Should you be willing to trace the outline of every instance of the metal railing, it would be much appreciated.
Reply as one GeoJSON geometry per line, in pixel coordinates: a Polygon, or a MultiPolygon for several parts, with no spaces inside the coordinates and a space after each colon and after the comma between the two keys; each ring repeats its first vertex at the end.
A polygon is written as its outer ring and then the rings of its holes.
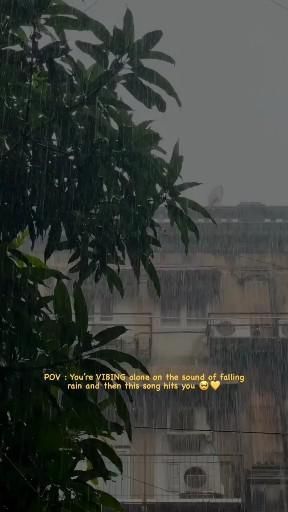
{"type": "Polygon", "coordinates": [[[160,455],[143,454],[139,455],[125,455],[120,454],[123,465],[123,474],[102,486],[105,491],[110,493],[123,503],[136,502],[134,503],[198,501],[241,502],[243,497],[243,470],[242,457],[238,455],[217,455],[213,454],[181,455],[170,454],[160,455]]]}
{"type": "Polygon", "coordinates": [[[275,340],[288,339],[288,317],[287,313],[279,313],[275,315],[267,313],[235,313],[222,313],[217,315],[213,314],[208,320],[207,325],[207,334],[210,339],[216,338],[217,339],[224,338],[231,339],[235,338],[240,339],[252,339],[275,340]]]}
{"type": "Polygon", "coordinates": [[[150,314],[139,314],[119,313],[114,315],[111,320],[100,319],[98,314],[91,317],[89,317],[89,328],[92,333],[95,334],[100,331],[116,325],[123,325],[127,328],[127,332],[123,335],[109,343],[109,349],[113,349],[129,353],[135,357],[140,358],[144,362],[151,360],[152,340],[152,319],[150,314]]]}
{"type": "Polygon", "coordinates": [[[171,360],[175,358],[183,363],[183,358],[191,359],[197,345],[197,351],[201,344],[211,346],[214,342],[225,341],[252,341],[275,342],[288,340],[288,313],[279,313],[275,315],[264,313],[211,313],[205,318],[193,318],[188,326],[165,326],[159,322],[159,318],[148,313],[116,313],[112,319],[101,320],[98,313],[89,318],[89,328],[94,334],[109,327],[117,325],[124,325],[128,331],[123,335],[109,343],[109,348],[128,353],[146,364],[157,361],[159,362],[161,358],[166,361],[169,355],[171,360]]]}

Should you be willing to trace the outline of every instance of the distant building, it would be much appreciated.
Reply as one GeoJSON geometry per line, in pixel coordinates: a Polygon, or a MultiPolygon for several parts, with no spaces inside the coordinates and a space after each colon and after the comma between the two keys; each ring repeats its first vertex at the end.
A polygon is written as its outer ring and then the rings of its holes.
{"type": "Polygon", "coordinates": [[[230,373],[245,375],[246,383],[222,382],[219,390],[201,391],[198,386],[193,391],[135,391],[132,412],[134,433],[132,447],[125,438],[116,443],[124,464],[123,476],[108,484],[107,489],[121,501],[129,511],[170,512],[175,511],[216,512],[288,512],[288,349],[288,208],[243,203],[236,207],[215,207],[211,212],[218,225],[197,217],[201,235],[200,243],[193,242],[188,257],[184,253],[180,239],[163,215],[159,215],[162,228],[162,248],[154,258],[161,279],[162,296],[158,299],[144,271],[138,286],[128,266],[122,273],[126,294],[123,300],[108,291],[104,283],[95,288],[92,281],[85,288],[89,303],[92,329],[99,330],[105,326],[121,323],[129,328],[128,334],[113,345],[140,358],[152,373],[230,373]]]}

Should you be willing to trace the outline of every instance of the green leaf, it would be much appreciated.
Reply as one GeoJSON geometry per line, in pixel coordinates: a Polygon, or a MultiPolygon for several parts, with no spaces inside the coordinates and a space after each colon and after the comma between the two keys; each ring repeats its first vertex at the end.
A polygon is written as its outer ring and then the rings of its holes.
{"type": "Polygon", "coordinates": [[[29,280],[39,283],[39,284],[51,278],[60,279],[69,279],[60,272],[56,270],[48,268],[40,268],[32,266],[25,268],[21,269],[21,274],[26,276],[29,280]]]}
{"type": "Polygon", "coordinates": [[[111,446],[104,442],[98,439],[86,439],[81,442],[81,445],[84,449],[85,454],[91,461],[93,464],[93,454],[95,454],[95,451],[99,452],[110,461],[114,464],[117,468],[122,474],[123,468],[122,462],[121,460],[115,451],[111,446]]]}
{"type": "Polygon", "coordinates": [[[101,101],[103,100],[105,104],[107,104],[112,107],[114,107],[115,113],[118,115],[123,113],[121,111],[127,112],[131,112],[132,108],[124,102],[121,100],[115,99],[114,97],[107,95],[104,96],[101,90],[101,95],[100,93],[99,97],[101,101]]]}
{"type": "Polygon", "coordinates": [[[136,251],[136,255],[135,253],[135,247],[133,247],[127,246],[127,251],[131,265],[131,266],[136,277],[138,283],[139,283],[141,266],[140,265],[141,261],[139,256],[136,251]]]}
{"type": "Polygon", "coordinates": [[[107,279],[107,281],[111,294],[113,291],[114,287],[118,290],[122,298],[123,298],[124,294],[124,291],[123,284],[120,277],[118,273],[111,268],[112,267],[107,266],[105,270],[105,274],[107,279]]]}
{"type": "Polygon", "coordinates": [[[73,292],[74,298],[74,306],[76,323],[80,331],[82,337],[85,334],[88,328],[88,313],[86,301],[81,287],[79,284],[75,284],[73,292]]]}
{"type": "Polygon", "coordinates": [[[25,268],[26,264],[28,266],[29,264],[28,259],[27,259],[25,254],[24,254],[20,251],[16,249],[10,248],[9,250],[8,257],[14,261],[19,268],[25,268]]]}
{"type": "Polygon", "coordinates": [[[135,42],[129,53],[129,56],[133,58],[140,59],[150,50],[155,47],[162,37],[164,33],[160,30],[156,30],[146,34],[135,42]]]}
{"type": "Polygon", "coordinates": [[[179,177],[182,169],[183,162],[183,158],[180,154],[179,140],[177,142],[174,146],[169,164],[168,169],[168,177],[169,183],[174,185],[174,184],[179,177]]]}
{"type": "Polygon", "coordinates": [[[27,44],[29,40],[26,33],[25,32],[21,27],[19,27],[15,30],[14,35],[18,38],[19,38],[22,43],[26,45],[27,44]]]}
{"type": "Polygon", "coordinates": [[[141,57],[141,59],[158,60],[173,64],[174,65],[175,65],[175,61],[173,58],[166,54],[162,52],[158,51],[149,51],[141,57]]]}
{"type": "Polygon", "coordinates": [[[67,434],[63,425],[55,421],[44,424],[42,428],[37,433],[37,439],[36,437],[37,446],[41,454],[45,456],[54,451],[65,448],[70,448],[72,444],[71,439],[67,434]]]}
{"type": "Polygon", "coordinates": [[[140,123],[139,123],[137,127],[140,128],[146,129],[150,127],[150,125],[155,121],[151,120],[147,120],[145,121],[144,121],[140,123]]]}
{"type": "Polygon", "coordinates": [[[8,252],[23,262],[31,269],[33,274],[34,270],[40,269],[43,270],[36,275],[43,276],[43,279],[47,279],[50,277],[54,277],[58,279],[61,278],[65,278],[64,274],[56,270],[50,268],[39,258],[35,256],[28,254],[22,252],[17,249],[10,248],[8,252]]]}
{"type": "Polygon", "coordinates": [[[197,226],[189,216],[187,214],[186,219],[186,221],[188,229],[195,234],[196,240],[199,241],[200,237],[200,233],[198,228],[197,226]]]}
{"type": "Polygon", "coordinates": [[[125,39],[124,32],[120,29],[116,27],[113,28],[113,34],[110,49],[114,55],[122,55],[124,54],[126,50],[125,43],[125,39]]]}
{"type": "Polygon", "coordinates": [[[111,479],[111,474],[107,469],[104,462],[100,456],[98,456],[96,462],[96,458],[93,462],[94,469],[85,470],[77,470],[73,472],[77,476],[77,480],[84,482],[88,482],[93,480],[96,478],[101,478],[105,481],[107,481],[111,479]]]}
{"type": "Polygon", "coordinates": [[[130,441],[132,440],[132,430],[130,416],[128,408],[126,403],[123,397],[120,393],[117,393],[115,397],[115,398],[117,413],[124,423],[127,434],[130,441]]]}
{"type": "Polygon", "coordinates": [[[144,267],[154,286],[158,296],[160,297],[161,293],[161,288],[159,278],[156,270],[151,260],[152,259],[150,259],[146,257],[142,257],[141,262],[142,260],[143,267],[144,267]]]}
{"type": "Polygon", "coordinates": [[[40,303],[44,306],[50,303],[53,299],[53,295],[44,295],[46,296],[41,296],[39,299],[39,303],[40,303]]]}
{"type": "Polygon", "coordinates": [[[60,39],[63,40],[63,35],[64,37],[65,30],[79,30],[80,26],[79,19],[75,18],[71,18],[71,15],[56,14],[48,18],[45,24],[46,28],[52,27],[56,32],[60,39]]]}
{"type": "Polygon", "coordinates": [[[120,512],[124,512],[124,510],[123,506],[119,503],[117,499],[116,499],[112,496],[104,492],[97,489],[97,494],[99,498],[99,500],[102,506],[108,509],[112,509],[120,512]]]}
{"type": "Polygon", "coordinates": [[[88,26],[96,36],[97,37],[104,43],[106,47],[109,47],[111,40],[111,35],[107,28],[100,22],[99,21],[89,17],[87,18],[86,16],[86,20],[87,28],[88,30],[88,26]]]}
{"type": "Polygon", "coordinates": [[[184,183],[177,185],[174,187],[177,192],[182,192],[188,189],[201,185],[203,183],[195,182],[184,182],[184,183]]]}
{"type": "Polygon", "coordinates": [[[49,232],[47,244],[45,248],[44,255],[45,263],[47,260],[52,254],[56,249],[59,242],[60,242],[62,231],[62,226],[61,222],[57,221],[56,222],[52,224],[49,232]]]}
{"type": "Polygon", "coordinates": [[[148,374],[149,373],[145,366],[137,359],[129,354],[120,351],[108,349],[98,350],[95,353],[95,358],[99,359],[104,360],[108,363],[113,365],[113,361],[124,363],[128,363],[132,367],[136,369],[140,369],[143,373],[148,374]]]}
{"type": "Polygon", "coordinates": [[[175,222],[179,230],[181,235],[181,239],[185,249],[186,255],[188,251],[189,241],[189,231],[187,221],[186,219],[187,217],[183,211],[183,210],[178,207],[174,201],[168,201],[168,213],[170,220],[172,226],[175,222]]]}
{"type": "MultiPolygon", "coordinates": [[[[99,75],[93,84],[93,91],[91,87],[91,91],[87,94],[87,99],[92,98],[96,98],[97,96],[100,92],[103,87],[108,86],[111,81],[115,77],[116,73],[116,72],[109,69],[104,72],[100,75],[99,75]]],[[[78,104],[77,102],[75,106],[74,104],[72,108],[71,106],[71,110],[74,110],[75,107],[79,105],[78,104]]]]}
{"type": "Polygon", "coordinates": [[[68,323],[72,321],[72,311],[70,299],[68,290],[64,283],[60,279],[56,285],[54,292],[54,300],[53,298],[54,311],[58,318],[68,323]]]}
{"type": "Polygon", "coordinates": [[[99,342],[100,343],[96,346],[98,347],[102,345],[104,345],[114,340],[125,333],[128,330],[123,326],[114,326],[101,331],[94,336],[94,340],[99,342]]]}
{"type": "Polygon", "coordinates": [[[199,204],[193,200],[188,198],[178,198],[177,200],[179,203],[180,204],[186,205],[187,209],[188,207],[189,209],[199,213],[204,217],[210,220],[216,225],[216,221],[215,221],[207,210],[199,204]]]}
{"type": "Polygon", "coordinates": [[[188,253],[189,241],[189,236],[188,229],[187,225],[184,220],[183,217],[177,216],[175,220],[176,223],[179,229],[181,235],[181,239],[185,249],[185,253],[187,254],[188,253]]]}
{"type": "Polygon", "coordinates": [[[175,90],[168,80],[155,70],[146,67],[138,64],[135,68],[135,72],[137,73],[137,76],[143,79],[164,90],[166,93],[168,95],[175,99],[178,105],[181,106],[181,102],[175,90]]]}
{"type": "Polygon", "coordinates": [[[125,39],[125,48],[129,48],[134,42],[134,24],[133,15],[130,9],[127,9],[124,16],[123,27],[123,31],[125,39]]]}
{"type": "Polygon", "coordinates": [[[122,84],[136,99],[142,103],[148,108],[152,109],[155,105],[161,113],[166,111],[166,103],[159,94],[154,91],[148,86],[147,86],[132,73],[125,75],[124,80],[122,84]]]}
{"type": "MultiPolygon", "coordinates": [[[[35,256],[31,255],[25,253],[25,256],[30,264],[34,267],[38,268],[42,268],[47,270],[51,270],[53,269],[49,269],[49,267],[39,258],[35,256]]],[[[56,272],[58,272],[57,270],[56,272]]],[[[64,278],[64,275],[63,276],[64,278]]]]}
{"type": "Polygon", "coordinates": [[[25,231],[19,234],[15,240],[10,243],[8,248],[18,249],[27,239],[29,235],[29,231],[27,228],[25,231]]]}
{"type": "Polygon", "coordinates": [[[155,237],[148,235],[148,240],[151,244],[152,245],[156,247],[161,248],[161,243],[159,239],[155,237]]]}
{"type": "Polygon", "coordinates": [[[174,145],[170,161],[170,166],[173,168],[178,166],[178,164],[180,156],[180,148],[179,139],[175,145],[174,145]]]}
{"type": "Polygon", "coordinates": [[[67,4],[63,2],[55,2],[50,9],[48,13],[55,16],[58,15],[67,15],[76,17],[78,21],[78,30],[91,30],[96,36],[98,38],[105,43],[106,47],[108,47],[110,43],[111,36],[108,30],[102,23],[98,21],[86,14],[82,11],[75,8],[71,7],[67,4]]]}
{"type": "Polygon", "coordinates": [[[77,248],[76,250],[71,256],[68,261],[68,265],[69,264],[73,262],[78,259],[79,259],[79,258],[81,254],[81,253],[80,249],[77,248]]]}
{"type": "Polygon", "coordinates": [[[109,59],[108,54],[103,47],[103,45],[96,45],[96,44],[79,41],[77,41],[76,44],[80,49],[82,51],[89,54],[103,69],[107,69],[109,64],[109,59]]]}

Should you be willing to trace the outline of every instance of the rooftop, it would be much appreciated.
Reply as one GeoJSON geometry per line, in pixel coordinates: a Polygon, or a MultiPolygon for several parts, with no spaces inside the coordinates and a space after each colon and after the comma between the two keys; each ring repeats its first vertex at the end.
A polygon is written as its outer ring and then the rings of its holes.
{"type": "MultiPolygon", "coordinates": [[[[269,206],[261,203],[253,202],[242,202],[235,206],[226,206],[206,207],[209,212],[216,221],[217,222],[250,222],[254,223],[265,222],[288,222],[288,206],[269,206]]],[[[165,209],[160,209],[156,217],[162,222],[166,220],[168,221],[167,214],[165,209]]],[[[208,219],[203,219],[202,215],[197,213],[193,213],[193,218],[198,221],[211,223],[208,219]]]]}
{"type": "MultiPolygon", "coordinates": [[[[288,253],[288,206],[269,206],[259,203],[241,203],[236,206],[219,206],[209,209],[209,212],[216,222],[216,226],[209,220],[197,213],[191,212],[192,217],[198,225],[200,232],[200,239],[199,244],[192,238],[190,251],[237,255],[240,254],[277,252],[278,253],[288,253]]],[[[158,212],[157,219],[162,226],[161,240],[163,249],[168,252],[184,250],[179,236],[171,226],[165,210],[158,212]]]]}

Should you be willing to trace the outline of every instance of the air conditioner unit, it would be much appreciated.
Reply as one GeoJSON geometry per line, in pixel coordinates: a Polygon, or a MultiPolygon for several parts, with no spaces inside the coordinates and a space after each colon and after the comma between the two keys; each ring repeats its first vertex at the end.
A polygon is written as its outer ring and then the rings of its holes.
{"type": "Polygon", "coordinates": [[[232,318],[234,319],[228,318],[223,318],[215,320],[210,325],[210,338],[250,338],[251,334],[250,333],[250,323],[246,317],[246,319],[232,318]]]}
{"type": "Polygon", "coordinates": [[[278,334],[279,338],[283,338],[288,339],[288,319],[284,319],[286,320],[279,320],[278,323],[278,334]]]}
{"type": "Polygon", "coordinates": [[[193,456],[185,457],[181,462],[181,458],[176,456],[168,461],[166,466],[167,478],[167,483],[168,489],[178,494],[179,499],[190,499],[200,497],[220,497],[224,495],[224,488],[221,482],[220,469],[220,464],[215,456],[208,456],[193,456]]]}

